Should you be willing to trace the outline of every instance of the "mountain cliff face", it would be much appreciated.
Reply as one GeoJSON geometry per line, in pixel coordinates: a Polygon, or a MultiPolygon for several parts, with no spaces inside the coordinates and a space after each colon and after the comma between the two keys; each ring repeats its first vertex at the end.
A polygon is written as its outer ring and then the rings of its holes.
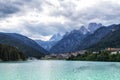
{"type": "Polygon", "coordinates": [[[90,34],[86,28],[82,26],[79,30],[74,30],[69,33],[66,33],[63,37],[63,39],[62,39],[56,43],[57,44],[53,46],[50,50],[50,52],[54,53],[58,53],[71,52],[75,51],[75,46],[79,44],[77,43],[80,43],[86,36],[90,34]]]}
{"type": "Polygon", "coordinates": [[[81,27],[78,31],[83,34],[87,34],[89,32],[88,29],[83,26],[81,26],[81,27]]]}
{"type": "Polygon", "coordinates": [[[58,33],[58,34],[53,35],[50,39],[49,41],[36,40],[35,40],[40,46],[49,51],[51,47],[55,45],[58,41],[62,39],[63,36],[62,35],[58,33]]]}
{"type": "Polygon", "coordinates": [[[34,41],[22,35],[14,33],[0,33],[0,43],[3,44],[4,44],[16,47],[18,49],[22,52],[27,56],[31,57],[35,57],[39,58],[43,56],[47,53],[49,53],[45,50],[34,41]]]}
{"type": "Polygon", "coordinates": [[[51,37],[49,41],[57,41],[61,40],[63,36],[61,34],[57,33],[58,34],[55,34],[51,37]]]}
{"type": "Polygon", "coordinates": [[[104,26],[100,23],[96,24],[98,23],[90,23],[88,26],[88,28],[89,32],[94,33],[94,31],[95,31],[102,26],[104,26]]]}

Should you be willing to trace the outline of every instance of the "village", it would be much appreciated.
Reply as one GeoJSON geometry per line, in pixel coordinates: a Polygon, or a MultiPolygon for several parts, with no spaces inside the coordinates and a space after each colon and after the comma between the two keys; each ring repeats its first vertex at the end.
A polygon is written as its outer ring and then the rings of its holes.
{"type": "MultiPolygon", "coordinates": [[[[65,60],[71,57],[71,56],[75,56],[75,57],[79,55],[79,54],[83,55],[81,54],[86,54],[87,50],[83,50],[75,52],[63,53],[55,54],[55,53],[48,55],[47,55],[41,59],[54,59],[65,60]]],[[[100,51],[106,51],[110,52],[111,55],[115,54],[119,54],[120,52],[120,48],[106,48],[103,50],[100,51]]],[[[95,54],[99,54],[99,51],[94,51],[91,53],[95,54]]]]}

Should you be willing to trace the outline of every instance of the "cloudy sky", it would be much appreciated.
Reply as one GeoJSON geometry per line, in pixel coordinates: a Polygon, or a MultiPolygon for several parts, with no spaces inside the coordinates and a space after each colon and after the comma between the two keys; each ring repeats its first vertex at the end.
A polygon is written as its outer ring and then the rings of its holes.
{"type": "Polygon", "coordinates": [[[15,33],[19,33],[27,36],[33,39],[40,39],[45,40],[49,39],[51,35],[58,33],[64,33],[71,30],[76,29],[77,29],[82,25],[86,25],[91,22],[94,22],[101,23],[104,25],[108,25],[113,24],[120,23],[120,0],[0,0],[0,32],[15,33]]]}

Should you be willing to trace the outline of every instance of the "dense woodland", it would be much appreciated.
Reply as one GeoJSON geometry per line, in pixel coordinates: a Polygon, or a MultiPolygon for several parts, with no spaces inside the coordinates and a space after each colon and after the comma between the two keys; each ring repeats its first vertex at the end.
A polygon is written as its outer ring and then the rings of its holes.
{"type": "Polygon", "coordinates": [[[21,52],[16,48],[11,46],[5,45],[0,44],[0,60],[3,61],[12,61],[25,60],[28,58],[21,52]]]}
{"type": "Polygon", "coordinates": [[[108,51],[100,51],[97,53],[87,52],[84,54],[79,54],[79,55],[75,57],[76,56],[71,56],[71,57],[67,59],[69,60],[75,60],[88,61],[108,61],[119,62],[120,60],[120,54],[119,53],[115,54],[112,54],[108,51]]]}

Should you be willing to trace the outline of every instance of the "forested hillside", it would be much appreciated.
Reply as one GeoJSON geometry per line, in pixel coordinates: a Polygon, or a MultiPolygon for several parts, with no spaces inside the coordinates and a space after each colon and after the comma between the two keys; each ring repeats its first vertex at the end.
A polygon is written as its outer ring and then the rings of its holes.
{"type": "Polygon", "coordinates": [[[5,45],[0,44],[0,60],[3,61],[12,61],[25,60],[27,59],[27,56],[26,56],[16,48],[11,46],[5,45]]]}

